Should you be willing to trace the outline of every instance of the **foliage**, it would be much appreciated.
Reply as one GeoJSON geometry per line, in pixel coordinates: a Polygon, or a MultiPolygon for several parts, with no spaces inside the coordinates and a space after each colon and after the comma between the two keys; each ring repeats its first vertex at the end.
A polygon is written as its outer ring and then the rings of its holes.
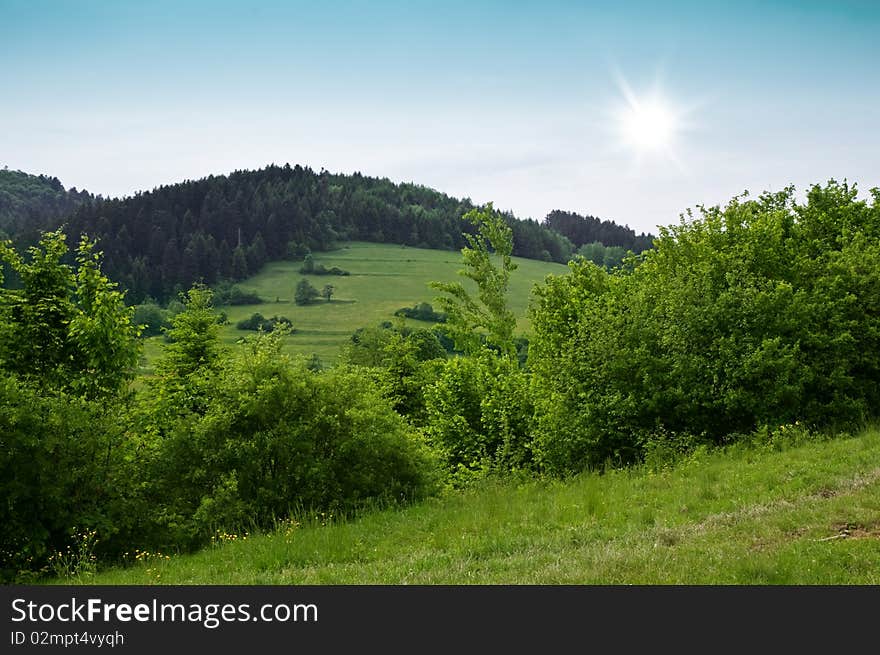
{"type": "Polygon", "coordinates": [[[447,320],[447,314],[440,312],[436,312],[431,304],[425,302],[421,302],[411,307],[404,307],[399,309],[394,312],[394,316],[399,316],[416,320],[439,323],[445,323],[447,320]]]}
{"type": "Polygon", "coordinates": [[[620,267],[623,263],[624,259],[628,253],[632,255],[632,251],[627,251],[621,246],[606,246],[599,242],[594,242],[583,245],[578,249],[577,254],[599,266],[609,270],[620,267]]]}
{"type": "Polygon", "coordinates": [[[212,291],[205,286],[195,286],[180,297],[186,308],[171,319],[171,327],[166,332],[170,339],[161,358],[156,364],[156,375],[147,381],[152,394],[149,402],[153,405],[147,431],[156,434],[164,434],[179,416],[191,413],[203,413],[206,409],[211,390],[223,366],[226,353],[218,338],[219,326],[212,302],[212,291]]]}
{"type": "MultiPolygon", "coordinates": [[[[124,498],[131,489],[133,477],[128,461],[124,423],[126,415],[124,403],[117,403],[112,409],[102,403],[63,393],[46,394],[13,375],[0,376],[0,495],[3,499],[0,508],[0,580],[16,580],[21,573],[61,563],[80,530],[91,532],[96,530],[107,537],[125,533],[131,520],[124,508],[124,498]]],[[[78,570],[90,562],[78,563],[78,570]]]]}
{"type": "Polygon", "coordinates": [[[295,291],[294,300],[297,305],[305,305],[314,302],[320,295],[318,290],[314,287],[304,278],[298,282],[295,291]]]}
{"type": "Polygon", "coordinates": [[[531,423],[533,410],[528,391],[528,376],[520,369],[513,332],[517,321],[508,306],[507,293],[510,273],[516,266],[511,259],[513,232],[489,203],[484,209],[471,211],[465,218],[477,225],[478,235],[466,235],[471,247],[462,248],[462,257],[466,268],[459,272],[477,285],[477,298],[473,297],[460,283],[432,283],[433,287],[447,293],[440,301],[448,316],[445,329],[467,357],[446,360],[424,393],[425,413],[425,435],[437,449],[456,482],[463,482],[473,476],[491,471],[513,471],[531,466],[531,423]]]}
{"type": "Polygon", "coordinates": [[[462,249],[462,257],[465,268],[458,273],[476,283],[478,290],[476,299],[459,283],[432,282],[431,287],[448,294],[438,300],[447,315],[448,330],[459,349],[469,354],[476,354],[482,347],[479,338],[480,331],[484,332],[488,346],[500,349],[505,356],[514,354],[513,334],[516,324],[515,317],[508,307],[506,298],[511,270],[515,270],[516,266],[511,257],[513,247],[512,232],[500,214],[489,203],[486,207],[468,212],[463,218],[478,228],[478,235],[465,234],[469,246],[462,249]]]}
{"type": "Polygon", "coordinates": [[[75,266],[63,262],[67,252],[64,234],[58,231],[44,234],[38,245],[28,249],[29,259],[22,258],[8,242],[0,243],[0,259],[9,265],[21,281],[21,289],[0,289],[0,367],[42,388],[67,391],[90,398],[112,395],[120,391],[133,377],[138,358],[138,327],[132,321],[134,310],[124,305],[123,296],[100,270],[100,255],[94,252],[94,244],[83,237],[75,253],[75,266]]]}
{"type": "Polygon", "coordinates": [[[572,263],[570,276],[550,278],[538,292],[529,358],[537,407],[538,451],[547,470],[564,473],[612,462],[634,461],[653,440],[670,438],[718,444],[764,426],[800,422],[810,425],[857,424],[875,414],[880,395],[880,195],[873,191],[873,204],[856,200],[856,188],[833,182],[809,189],[806,205],[795,202],[793,189],[751,200],[736,197],[724,208],[700,208],[700,215],[663,230],[652,249],[632,272],[607,273],[586,261],[572,263]]]}
{"type": "MultiPolygon", "coordinates": [[[[553,210],[548,215],[545,222],[547,226],[568,238],[575,247],[581,249],[585,245],[597,243],[607,247],[618,247],[638,254],[651,248],[654,237],[650,234],[642,233],[638,235],[628,226],[621,226],[609,220],[604,220],[591,216],[582,216],[575,213],[553,210]]],[[[601,262],[593,262],[601,266],[601,262]]]]}
{"type": "Polygon", "coordinates": [[[304,260],[303,265],[300,269],[300,274],[319,275],[331,275],[346,276],[350,275],[350,272],[337,267],[327,268],[322,264],[315,264],[313,255],[309,252],[304,255],[304,260]]]}
{"type": "Polygon", "coordinates": [[[145,303],[135,306],[132,321],[134,325],[142,327],[141,336],[144,337],[157,336],[163,333],[170,325],[169,312],[163,309],[158,305],[154,303],[145,303]]]}
{"type": "Polygon", "coordinates": [[[43,175],[32,175],[19,171],[0,169],[0,238],[12,238],[20,244],[37,242],[40,230],[50,230],[56,228],[58,223],[80,206],[95,199],[88,191],[78,191],[74,188],[66,190],[57,178],[43,175]]]}
{"type": "Polygon", "coordinates": [[[481,356],[451,358],[445,361],[435,375],[435,380],[424,389],[425,419],[425,434],[431,444],[437,449],[444,464],[456,483],[464,483],[473,477],[492,472],[508,472],[532,467],[531,425],[533,410],[527,376],[512,358],[501,358],[485,353],[481,356]]]}
{"type": "Polygon", "coordinates": [[[277,328],[282,327],[288,332],[292,331],[292,323],[289,318],[274,316],[268,319],[259,313],[253,313],[250,318],[239,321],[236,325],[236,329],[243,330],[271,332],[277,328]]]}
{"type": "Polygon", "coordinates": [[[243,290],[239,285],[226,281],[215,285],[213,299],[216,306],[227,305],[233,306],[259,304],[265,301],[255,292],[243,290]]]}
{"type": "Polygon", "coordinates": [[[335,286],[328,284],[323,287],[321,291],[321,296],[329,303],[332,297],[335,292],[335,286]]]}
{"type": "Polygon", "coordinates": [[[162,442],[149,492],[163,508],[158,520],[168,543],[202,544],[219,528],[233,530],[245,525],[270,526],[275,518],[286,517],[297,507],[340,510],[353,509],[376,501],[393,502],[410,501],[427,493],[433,483],[430,454],[403,420],[391,410],[367,377],[355,371],[336,369],[321,373],[310,371],[305,360],[292,361],[280,352],[280,340],[276,334],[260,334],[250,339],[242,356],[228,363],[213,387],[204,413],[182,417],[162,442]]]}

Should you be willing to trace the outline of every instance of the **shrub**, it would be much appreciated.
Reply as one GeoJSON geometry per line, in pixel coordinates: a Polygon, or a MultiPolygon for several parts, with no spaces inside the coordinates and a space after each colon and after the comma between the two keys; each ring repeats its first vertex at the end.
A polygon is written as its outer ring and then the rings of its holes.
{"type": "Polygon", "coordinates": [[[168,312],[154,303],[147,303],[135,306],[135,308],[132,320],[133,324],[143,326],[141,336],[146,337],[162,335],[163,330],[170,326],[169,317],[168,312]]]}
{"type": "Polygon", "coordinates": [[[259,313],[253,313],[250,318],[242,320],[236,323],[236,328],[242,330],[271,332],[279,327],[283,327],[288,332],[292,330],[292,322],[287,317],[283,317],[274,316],[268,319],[259,313]]]}
{"type": "Polygon", "coordinates": [[[0,495],[0,526],[0,580],[13,581],[24,571],[36,571],[48,565],[50,556],[60,562],[78,533],[96,531],[108,550],[107,540],[129,531],[132,521],[124,500],[134,485],[124,426],[124,403],[117,402],[112,411],[98,403],[66,394],[44,395],[13,376],[0,377],[0,495]]]}
{"type": "Polygon", "coordinates": [[[424,390],[426,420],[425,433],[430,443],[437,449],[442,461],[458,482],[489,471],[506,472],[532,467],[531,424],[533,409],[526,376],[512,360],[487,353],[481,356],[454,358],[444,361],[436,372],[436,380],[424,390]]]}
{"type": "Polygon", "coordinates": [[[249,340],[245,353],[225,368],[204,414],[183,416],[161,444],[161,453],[155,465],[151,493],[163,507],[159,515],[167,543],[203,544],[216,529],[237,529],[244,523],[267,527],[296,508],[352,510],[377,502],[403,502],[424,496],[434,484],[431,452],[381,397],[373,382],[365,374],[339,368],[319,373],[312,372],[306,359],[292,361],[280,353],[280,340],[276,334],[261,334],[249,340]]]}
{"type": "Polygon", "coordinates": [[[550,471],[572,472],[610,460],[623,463],[641,457],[647,435],[691,435],[700,442],[723,443],[730,434],[750,434],[760,426],[801,422],[812,426],[853,425],[875,414],[880,398],[880,204],[880,191],[873,191],[873,204],[856,200],[856,188],[831,182],[825,187],[812,187],[803,206],[795,202],[793,189],[751,200],[736,198],[724,208],[701,208],[701,215],[661,231],[655,250],[647,251],[641,263],[629,258],[629,266],[610,274],[585,261],[572,263],[569,276],[552,278],[538,290],[529,355],[536,401],[539,455],[550,471]]]}
{"type": "Polygon", "coordinates": [[[262,298],[254,291],[246,291],[237,285],[227,282],[215,285],[213,298],[216,305],[227,305],[236,306],[241,305],[260,304],[264,302],[262,298]]]}
{"type": "Polygon", "coordinates": [[[395,311],[393,315],[418,320],[439,323],[445,323],[447,319],[447,314],[440,312],[436,312],[430,303],[423,302],[417,304],[412,307],[404,307],[395,311]]]}
{"type": "Polygon", "coordinates": [[[310,284],[307,280],[303,278],[298,283],[295,290],[295,303],[298,305],[305,305],[314,302],[320,295],[317,289],[310,284]]]}

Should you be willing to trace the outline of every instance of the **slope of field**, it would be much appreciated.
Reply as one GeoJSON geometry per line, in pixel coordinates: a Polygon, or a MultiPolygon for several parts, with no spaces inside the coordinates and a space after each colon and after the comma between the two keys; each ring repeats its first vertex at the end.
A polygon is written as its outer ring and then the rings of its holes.
{"type": "Polygon", "coordinates": [[[323,514],[304,516],[280,525],[276,533],[264,535],[220,535],[217,545],[192,555],[165,558],[143,553],[132,566],[107,571],[85,581],[100,584],[631,584],[880,584],[880,430],[872,429],[856,437],[803,443],[774,443],[694,456],[672,468],[658,472],[643,468],[584,475],[567,482],[496,482],[397,511],[380,511],[344,522],[323,514]]]}
{"type": "MultiPolygon", "coordinates": [[[[360,327],[375,326],[386,320],[396,320],[393,313],[399,308],[421,302],[432,303],[439,293],[428,287],[428,282],[465,280],[456,273],[462,268],[460,252],[422,249],[396,245],[353,242],[338,250],[315,255],[315,262],[328,268],[337,267],[350,272],[348,276],[320,275],[303,276],[299,272],[303,262],[270,262],[259,274],[239,283],[242,289],[255,291],[267,303],[256,305],[221,307],[231,323],[222,330],[223,341],[230,344],[250,333],[235,329],[236,322],[258,312],[268,318],[276,315],[290,318],[296,330],[287,340],[291,351],[308,355],[317,354],[326,365],[334,363],[343,343],[360,327]],[[330,303],[319,298],[313,305],[299,306],[294,303],[295,286],[304,277],[320,291],[327,283],[336,287],[330,303]]],[[[550,274],[564,274],[569,270],[563,265],[514,257],[518,267],[511,275],[509,302],[517,317],[519,332],[528,331],[527,308],[532,287],[550,274]]],[[[145,351],[150,362],[160,353],[160,338],[149,339],[145,351]]],[[[428,326],[432,324],[413,321],[410,323],[428,326]]]]}

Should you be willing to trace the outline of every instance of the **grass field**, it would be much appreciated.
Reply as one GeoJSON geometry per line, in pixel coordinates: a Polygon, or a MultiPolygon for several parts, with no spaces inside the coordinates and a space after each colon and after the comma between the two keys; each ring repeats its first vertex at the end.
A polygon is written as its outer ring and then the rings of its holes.
{"type": "MultiPolygon", "coordinates": [[[[293,322],[296,332],[286,339],[291,352],[309,355],[316,353],[327,366],[334,363],[342,345],[357,328],[376,325],[386,320],[395,320],[394,310],[420,302],[433,303],[438,293],[428,286],[428,282],[464,280],[456,272],[462,268],[460,252],[430,250],[394,245],[353,242],[336,251],[315,254],[315,263],[330,268],[335,266],[350,272],[350,276],[303,276],[299,273],[302,262],[276,262],[266,265],[260,273],[240,283],[241,288],[254,291],[268,302],[258,305],[219,307],[227,313],[231,325],[223,327],[222,340],[229,344],[250,333],[235,329],[235,323],[258,312],[268,318],[274,315],[285,316],[293,322]],[[332,284],[337,290],[329,303],[321,299],[311,305],[297,306],[293,299],[296,283],[305,277],[320,291],[325,284],[332,284]]],[[[563,265],[519,258],[515,258],[518,268],[511,275],[509,302],[518,319],[518,331],[528,332],[527,308],[532,287],[550,274],[564,274],[569,270],[563,265]]],[[[147,366],[161,354],[161,337],[146,339],[145,352],[147,366]]]]}
{"type": "Polygon", "coordinates": [[[568,482],[493,482],[404,509],[380,511],[344,522],[325,515],[299,517],[298,522],[284,524],[273,534],[228,537],[199,553],[164,558],[145,556],[132,566],[109,570],[82,581],[100,584],[807,584],[880,584],[880,431],[874,429],[852,438],[747,448],[695,456],[663,472],[634,468],[601,475],[585,474],[568,482]]]}

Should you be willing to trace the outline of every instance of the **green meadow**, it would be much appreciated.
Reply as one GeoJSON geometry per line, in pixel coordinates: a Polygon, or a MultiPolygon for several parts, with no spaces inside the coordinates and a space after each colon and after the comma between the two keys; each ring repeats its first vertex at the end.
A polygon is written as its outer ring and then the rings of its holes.
{"type": "Polygon", "coordinates": [[[857,436],[832,439],[779,439],[712,452],[700,451],[670,466],[643,466],[603,473],[586,473],[566,481],[526,480],[489,481],[402,509],[377,511],[345,519],[322,513],[303,513],[265,534],[219,533],[213,546],[190,555],[132,553],[128,564],[72,580],[100,584],[801,584],[880,584],[880,430],[870,429],[857,436]]]}
{"type": "MultiPolygon", "coordinates": [[[[337,267],[350,272],[349,276],[299,274],[302,261],[281,261],[267,264],[260,273],[239,283],[242,289],[255,292],[267,302],[255,305],[217,307],[228,315],[229,323],[222,329],[221,338],[228,345],[253,332],[237,330],[234,324],[258,311],[267,318],[277,315],[290,318],[296,331],[286,339],[290,351],[307,355],[317,354],[325,365],[333,364],[342,346],[356,329],[399,319],[394,316],[395,310],[421,302],[434,303],[438,293],[427,285],[432,281],[469,281],[456,274],[462,268],[460,251],[443,251],[373,243],[351,242],[338,250],[315,254],[315,265],[322,264],[327,268],[337,267]],[[330,302],[320,298],[311,305],[299,306],[294,303],[294,293],[297,282],[304,277],[319,291],[328,283],[336,288],[330,302]]],[[[522,334],[529,330],[527,311],[532,288],[549,274],[565,274],[569,269],[564,265],[514,257],[518,267],[511,276],[509,302],[518,319],[518,329],[522,334]]],[[[145,339],[145,360],[150,363],[161,354],[162,338],[145,339]]],[[[413,321],[424,326],[432,324],[413,321]]]]}

